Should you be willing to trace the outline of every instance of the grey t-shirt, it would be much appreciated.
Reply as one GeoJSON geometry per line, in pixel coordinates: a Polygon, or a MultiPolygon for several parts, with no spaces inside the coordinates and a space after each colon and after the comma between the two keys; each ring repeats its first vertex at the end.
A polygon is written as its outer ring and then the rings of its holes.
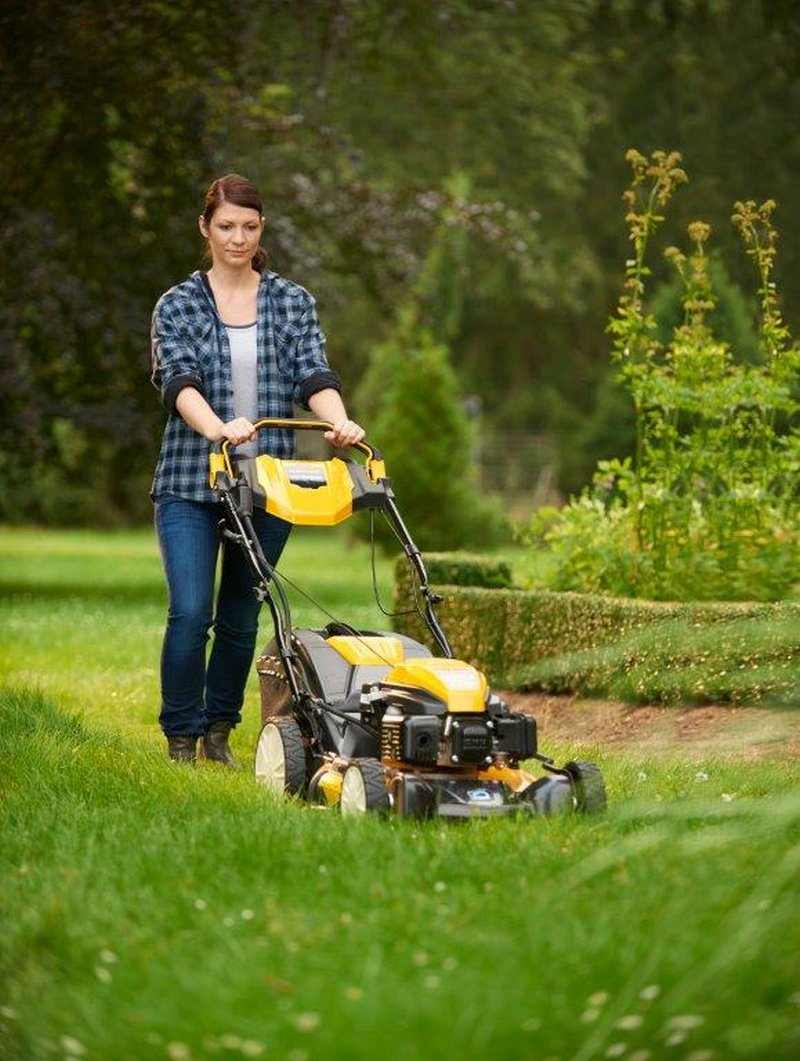
{"type": "MultiPolygon", "coordinates": [[[[246,417],[253,422],[258,419],[257,354],[257,322],[250,325],[225,325],[230,345],[234,417],[246,417]]],[[[236,454],[243,456],[257,456],[257,442],[253,441],[236,446],[236,454]]]]}

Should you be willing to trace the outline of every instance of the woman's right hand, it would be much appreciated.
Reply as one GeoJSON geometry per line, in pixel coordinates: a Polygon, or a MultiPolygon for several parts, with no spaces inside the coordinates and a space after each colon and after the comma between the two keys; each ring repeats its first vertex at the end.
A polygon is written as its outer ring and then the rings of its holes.
{"type": "Polygon", "coordinates": [[[226,440],[235,446],[256,438],[256,431],[252,422],[243,417],[238,417],[226,423],[214,412],[201,392],[192,385],[182,387],[176,398],[176,410],[187,424],[211,443],[218,444],[226,440]]]}
{"type": "Polygon", "coordinates": [[[252,441],[256,436],[256,430],[252,422],[243,417],[238,417],[231,421],[222,424],[219,430],[219,436],[213,441],[220,442],[226,440],[233,445],[238,445],[242,443],[252,441]]]}

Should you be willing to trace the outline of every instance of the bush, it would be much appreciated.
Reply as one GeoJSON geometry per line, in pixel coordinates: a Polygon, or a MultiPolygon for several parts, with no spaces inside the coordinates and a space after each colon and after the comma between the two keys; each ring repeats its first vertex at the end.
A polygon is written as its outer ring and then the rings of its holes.
{"type": "MultiPolygon", "coordinates": [[[[424,560],[430,583],[500,589],[512,587],[512,572],[508,562],[496,558],[462,553],[435,553],[426,555],[424,560]]],[[[396,562],[396,574],[398,579],[408,574],[408,566],[403,555],[396,562]]]]}
{"type": "Polygon", "coordinates": [[[515,689],[537,689],[555,693],[569,692],[585,696],[599,695],[632,702],[691,703],[757,703],[767,699],[792,704],[800,703],[800,608],[774,605],[768,613],[755,612],[741,617],[719,614],[716,621],[704,627],[691,615],[663,619],[634,630],[617,641],[597,648],[554,656],[512,671],[508,676],[508,683],[515,689]]]}
{"type": "MultiPolygon", "coordinates": [[[[458,388],[445,345],[435,342],[429,330],[405,327],[376,354],[384,383],[383,392],[373,417],[370,435],[386,458],[387,470],[401,511],[421,549],[454,549],[470,545],[497,543],[509,537],[506,524],[498,505],[484,498],[478,490],[472,465],[473,447],[470,426],[457,396],[458,388]]],[[[397,547],[389,525],[376,520],[376,538],[385,549],[397,547]]]]}
{"type": "MultiPolygon", "coordinates": [[[[677,153],[654,152],[650,162],[637,152],[628,152],[634,176],[626,195],[627,217],[634,256],[627,262],[625,285],[618,311],[609,324],[618,378],[632,398],[635,441],[633,457],[600,462],[590,487],[569,503],[542,536],[555,556],[548,587],[659,599],[775,600],[785,596],[797,580],[800,558],[796,481],[800,458],[796,392],[800,357],[779,314],[773,272],[777,235],[771,219],[775,203],[736,203],[733,218],[759,274],[760,350],[756,361],[745,330],[738,329],[745,347],[736,359],[729,345],[716,337],[707,322],[716,305],[706,248],[710,227],[698,221],[689,225],[690,253],[666,249],[683,285],[683,318],[666,347],[659,341],[655,317],[645,309],[644,296],[650,270],[645,261],[649,243],[676,188],[686,180],[677,153]]],[[[529,530],[529,540],[542,532],[539,519],[529,530]]]]}
{"type": "MultiPolygon", "coordinates": [[[[504,594],[500,591],[511,586],[511,569],[505,561],[468,554],[445,554],[427,554],[424,559],[430,585],[440,592],[446,587],[460,587],[457,594],[444,589],[446,596],[439,609],[448,627],[457,632],[459,647],[455,655],[485,669],[487,659],[501,658],[503,652],[504,630],[504,594]]],[[[395,610],[398,628],[438,652],[438,648],[421,616],[421,603],[417,596],[415,579],[406,557],[402,554],[395,562],[395,610]]]]}
{"type": "MultiPolygon", "coordinates": [[[[754,703],[770,696],[793,700],[800,685],[800,604],[744,602],[656,602],[592,594],[447,585],[430,580],[444,600],[437,610],[455,656],[481,668],[495,687],[616,697],[636,701],[686,702],[725,701],[754,703]]],[[[416,610],[406,567],[398,563],[395,606],[400,618],[397,628],[434,647],[416,610]]],[[[436,572],[436,559],[432,557],[429,572],[436,572]]]]}

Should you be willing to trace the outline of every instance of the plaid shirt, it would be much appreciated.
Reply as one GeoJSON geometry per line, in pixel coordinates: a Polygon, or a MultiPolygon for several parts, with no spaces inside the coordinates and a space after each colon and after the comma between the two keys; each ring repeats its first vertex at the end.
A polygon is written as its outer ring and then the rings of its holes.
{"type": "MultiPolygon", "coordinates": [[[[169,413],[150,495],[155,499],[167,492],[198,501],[215,501],[208,483],[208,461],[211,443],[186,424],[174,407],[178,394],[188,385],[198,390],[224,423],[234,419],[229,338],[224,323],[220,320],[206,275],[198,271],[160,297],[154,309],[152,324],[152,382],[161,392],[163,402],[169,413]]],[[[294,404],[308,407],[308,399],[317,391],[330,387],[341,389],[337,375],[330,370],[325,353],[325,338],[319,326],[313,297],[303,288],[269,271],[262,274],[257,295],[258,418],[291,418],[294,404]]],[[[259,452],[291,458],[294,444],[292,431],[269,429],[258,433],[259,452]]]]}

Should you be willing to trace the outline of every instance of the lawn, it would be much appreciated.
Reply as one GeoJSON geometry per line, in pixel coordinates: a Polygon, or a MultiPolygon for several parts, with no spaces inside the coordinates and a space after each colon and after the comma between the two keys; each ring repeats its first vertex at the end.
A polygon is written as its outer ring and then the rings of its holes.
{"type": "MultiPolygon", "coordinates": [[[[102,534],[1,531],[0,536],[0,766],[3,772],[0,871],[0,1055],[4,1058],[191,1058],[370,1059],[383,1053],[411,1061],[486,1055],[502,1059],[661,1059],[795,1058],[800,1050],[800,940],[795,887],[800,864],[800,771],[788,754],[763,763],[583,749],[602,764],[611,806],[605,818],[475,822],[458,827],[368,819],[356,821],[271,798],[242,773],[177,767],[166,760],[156,726],[157,664],[164,605],[158,558],[149,532],[102,534]]],[[[363,626],[391,626],[372,605],[368,549],[314,532],[295,536],[286,557],[286,572],[331,610],[363,626]]],[[[250,683],[246,721],[235,736],[235,751],[246,760],[257,732],[257,687],[250,683]]],[[[326,620],[295,594],[299,623],[321,626],[326,620]]],[[[390,565],[379,559],[377,577],[385,602],[390,600],[390,565]]]]}

